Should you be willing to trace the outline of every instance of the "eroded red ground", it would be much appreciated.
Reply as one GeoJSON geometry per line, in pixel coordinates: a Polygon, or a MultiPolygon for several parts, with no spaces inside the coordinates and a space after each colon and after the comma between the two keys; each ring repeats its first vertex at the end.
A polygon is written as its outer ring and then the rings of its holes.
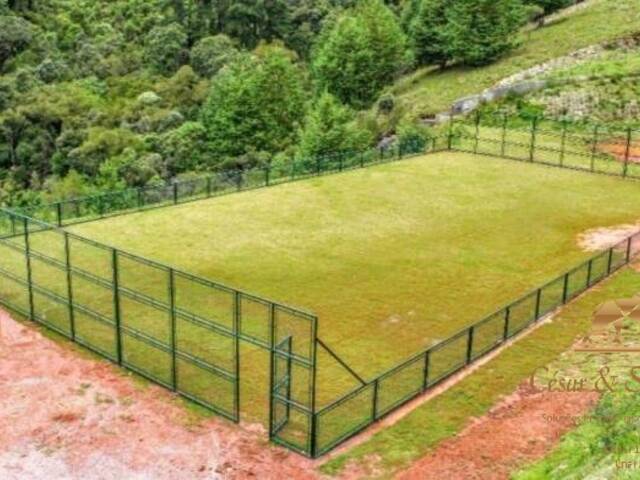
{"type": "Polygon", "coordinates": [[[469,426],[459,435],[443,443],[434,451],[397,476],[397,480],[419,480],[436,479],[459,480],[499,480],[508,479],[511,472],[528,463],[543,457],[558,443],[560,437],[575,426],[574,420],[588,412],[596,403],[599,394],[592,392],[551,392],[537,393],[524,384],[513,394],[498,405],[492,411],[469,426]]]}
{"type": "Polygon", "coordinates": [[[309,461],[283,449],[270,447],[266,443],[264,433],[252,431],[215,418],[195,422],[185,409],[176,403],[171,393],[159,387],[142,387],[109,363],[87,358],[42,336],[34,329],[19,324],[0,311],[0,478],[4,480],[111,479],[243,479],[251,478],[268,479],[304,479],[312,477],[309,461]]]}

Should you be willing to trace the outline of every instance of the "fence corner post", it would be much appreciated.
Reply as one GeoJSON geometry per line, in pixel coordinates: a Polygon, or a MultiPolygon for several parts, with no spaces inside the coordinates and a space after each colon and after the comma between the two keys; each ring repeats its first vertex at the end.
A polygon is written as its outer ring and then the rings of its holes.
{"type": "Polygon", "coordinates": [[[27,280],[28,293],[29,309],[29,318],[31,321],[35,321],[34,299],[33,290],[32,270],[31,261],[31,253],[29,235],[29,227],[28,220],[25,216],[23,219],[24,236],[25,246],[25,253],[27,280]]]}

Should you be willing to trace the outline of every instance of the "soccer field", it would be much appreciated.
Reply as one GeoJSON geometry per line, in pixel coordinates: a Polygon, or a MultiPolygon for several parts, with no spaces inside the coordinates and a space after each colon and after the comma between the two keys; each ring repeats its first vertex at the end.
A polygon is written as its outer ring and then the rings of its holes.
{"type": "Polygon", "coordinates": [[[447,152],[389,164],[252,191],[73,226],[69,230],[230,285],[313,311],[319,318],[319,336],[364,377],[371,376],[487,314],[588,257],[576,244],[577,235],[590,228],[633,222],[640,218],[640,186],[637,182],[487,157],[447,152]]]}

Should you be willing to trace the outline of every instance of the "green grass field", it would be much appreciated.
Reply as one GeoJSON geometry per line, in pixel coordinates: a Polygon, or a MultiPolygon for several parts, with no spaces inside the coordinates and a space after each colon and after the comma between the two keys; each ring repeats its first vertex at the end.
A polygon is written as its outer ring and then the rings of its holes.
{"type": "MultiPolygon", "coordinates": [[[[319,317],[319,336],[367,379],[474,322],[591,256],[577,247],[576,236],[587,229],[636,221],[640,210],[640,189],[635,181],[463,153],[447,152],[175,206],[124,215],[69,227],[71,231],[217,281],[315,312],[319,317]]],[[[207,371],[206,365],[179,357],[174,378],[170,354],[171,324],[166,305],[168,301],[168,272],[120,253],[118,261],[123,350],[123,365],[143,370],[168,386],[178,378],[178,388],[229,412],[233,412],[233,380],[207,371]]],[[[112,250],[71,237],[70,244],[76,335],[113,358],[115,354],[114,304],[112,250]]],[[[40,320],[68,332],[67,305],[42,294],[40,287],[64,299],[67,287],[63,236],[57,231],[30,234],[35,307],[40,320]]],[[[242,419],[265,422],[268,414],[269,353],[264,349],[240,342],[240,409],[242,419]]],[[[180,316],[176,321],[178,350],[233,373],[233,340],[180,316]]],[[[227,291],[206,287],[177,272],[175,306],[230,328],[232,296],[227,291]]],[[[359,422],[369,420],[371,413],[371,388],[320,419],[318,442],[323,448],[359,422]]],[[[319,356],[318,407],[323,406],[357,386],[355,380],[325,354],[319,356]]],[[[378,412],[386,410],[421,383],[423,363],[420,359],[379,385],[378,412]]],[[[268,316],[263,304],[242,301],[242,333],[268,339],[268,316]]],[[[466,355],[466,337],[462,337],[432,356],[430,379],[436,378],[466,355]]],[[[1,245],[2,268],[25,279],[25,255],[15,239],[1,245]]],[[[503,321],[498,317],[474,334],[474,351],[502,335],[503,321]]],[[[292,390],[296,400],[308,406],[308,370],[295,366],[292,390]]],[[[25,288],[2,277],[3,298],[28,308],[25,288]]],[[[308,430],[308,417],[291,418],[287,433],[300,445],[308,430]]],[[[514,311],[510,319],[514,325],[530,320],[514,311]]],[[[295,351],[308,347],[295,334],[295,351]]],[[[520,309],[525,316],[532,306],[529,300],[520,309]]],[[[305,322],[292,320],[300,334],[305,322]]]]}
{"type": "MultiPolygon", "coordinates": [[[[503,397],[510,394],[539,368],[553,362],[576,341],[576,337],[585,335],[589,330],[594,309],[605,300],[632,296],[640,290],[640,274],[631,268],[623,268],[620,272],[570,303],[549,323],[544,324],[440,395],[424,403],[392,426],[378,432],[361,444],[328,460],[321,468],[324,473],[336,475],[348,464],[354,463],[365,469],[367,478],[393,478],[393,474],[433,450],[439,443],[463,430],[469,423],[485,414],[503,397]]],[[[600,425],[587,424],[565,438],[559,448],[547,458],[515,478],[524,479],[589,478],[587,474],[597,471],[608,479],[606,468],[612,464],[611,458],[602,458],[609,452],[600,442],[612,439],[601,433],[600,425]]],[[[628,423],[613,432],[621,443],[637,437],[637,425],[630,425],[632,432],[627,431],[628,423]]],[[[615,411],[617,419],[634,411],[624,404],[615,411]]],[[[631,399],[625,398],[637,403],[637,394],[631,399]]]]}
{"type": "Polygon", "coordinates": [[[576,244],[576,235],[590,228],[636,221],[640,210],[640,191],[636,182],[465,154],[444,153],[342,174],[104,220],[71,227],[72,231],[181,268],[185,270],[294,305],[312,309],[320,318],[319,335],[364,377],[370,377],[487,314],[588,257],[576,244]]]}

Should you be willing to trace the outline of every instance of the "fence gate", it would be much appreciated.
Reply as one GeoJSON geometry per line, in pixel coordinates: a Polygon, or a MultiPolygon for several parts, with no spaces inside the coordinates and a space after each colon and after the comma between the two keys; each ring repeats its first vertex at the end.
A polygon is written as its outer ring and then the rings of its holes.
{"type": "Polygon", "coordinates": [[[270,354],[271,371],[270,390],[270,440],[312,457],[315,449],[315,428],[313,411],[315,406],[316,360],[316,342],[317,318],[313,316],[278,304],[273,310],[272,325],[272,346],[270,354]]]}
{"type": "Polygon", "coordinates": [[[290,414],[291,386],[291,374],[292,358],[291,354],[292,338],[293,337],[289,336],[276,345],[271,353],[271,370],[270,415],[270,438],[277,436],[282,429],[286,427],[290,414]]]}

